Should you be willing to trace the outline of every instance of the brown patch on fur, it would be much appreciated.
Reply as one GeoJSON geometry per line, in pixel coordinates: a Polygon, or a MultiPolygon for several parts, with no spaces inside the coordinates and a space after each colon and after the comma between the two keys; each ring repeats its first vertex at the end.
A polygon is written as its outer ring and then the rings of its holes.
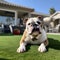
{"type": "Polygon", "coordinates": [[[48,46],[49,43],[48,40],[45,40],[44,42],[45,46],[48,46]]]}
{"type": "Polygon", "coordinates": [[[27,24],[26,23],[28,19],[29,18],[25,18],[23,21],[23,24],[27,24]]]}
{"type": "Polygon", "coordinates": [[[27,31],[25,30],[22,37],[20,41],[20,44],[23,43],[26,37],[27,31]]]}
{"type": "Polygon", "coordinates": [[[38,16],[38,18],[42,21],[43,20],[43,16],[38,16]]]}

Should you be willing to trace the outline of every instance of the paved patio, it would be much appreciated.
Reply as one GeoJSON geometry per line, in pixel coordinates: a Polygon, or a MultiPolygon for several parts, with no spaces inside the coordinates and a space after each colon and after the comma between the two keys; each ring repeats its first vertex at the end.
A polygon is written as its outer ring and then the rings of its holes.
{"type": "Polygon", "coordinates": [[[46,34],[56,35],[60,35],[60,33],[48,33],[46,34]]]}

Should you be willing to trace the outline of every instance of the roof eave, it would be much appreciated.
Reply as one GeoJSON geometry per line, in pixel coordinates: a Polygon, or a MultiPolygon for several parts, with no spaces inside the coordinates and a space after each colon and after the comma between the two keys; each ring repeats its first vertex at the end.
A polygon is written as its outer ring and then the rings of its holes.
{"type": "Polygon", "coordinates": [[[0,4],[1,4],[14,7],[25,9],[26,9],[31,12],[35,11],[34,10],[33,8],[29,8],[24,6],[16,5],[16,4],[4,3],[0,2],[0,4]]]}

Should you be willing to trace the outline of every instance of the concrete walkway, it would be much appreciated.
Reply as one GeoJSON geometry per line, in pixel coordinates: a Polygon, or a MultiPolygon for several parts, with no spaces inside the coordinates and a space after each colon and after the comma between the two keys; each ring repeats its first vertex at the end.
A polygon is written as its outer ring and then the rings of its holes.
{"type": "Polygon", "coordinates": [[[46,34],[55,35],[60,35],[60,33],[48,33],[46,34]]]}

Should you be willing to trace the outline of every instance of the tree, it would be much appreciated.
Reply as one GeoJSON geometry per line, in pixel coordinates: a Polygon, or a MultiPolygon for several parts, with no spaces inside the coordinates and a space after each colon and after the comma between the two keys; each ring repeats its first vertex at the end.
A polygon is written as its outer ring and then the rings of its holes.
{"type": "Polygon", "coordinates": [[[50,11],[50,15],[54,14],[56,12],[55,8],[50,8],[49,13],[50,11]]]}

